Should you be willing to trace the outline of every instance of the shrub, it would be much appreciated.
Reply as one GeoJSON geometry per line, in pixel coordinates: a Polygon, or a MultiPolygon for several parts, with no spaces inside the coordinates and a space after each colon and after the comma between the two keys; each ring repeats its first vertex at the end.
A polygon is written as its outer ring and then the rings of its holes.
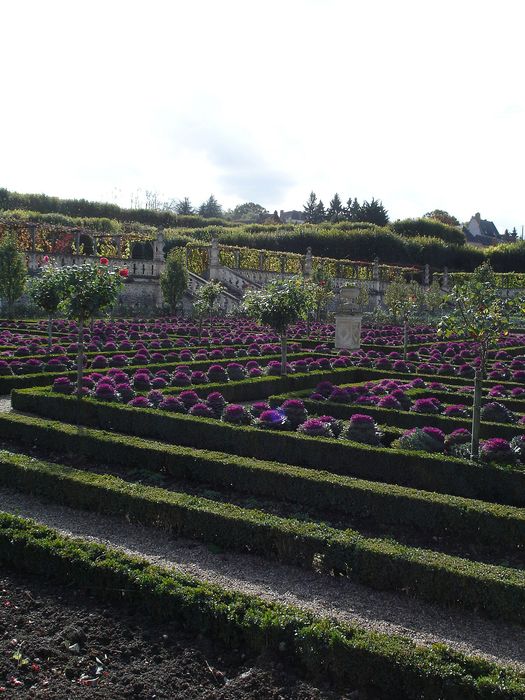
{"type": "Polygon", "coordinates": [[[248,425],[252,422],[252,418],[244,406],[236,404],[229,404],[224,409],[222,413],[222,421],[236,425],[248,425]]]}
{"type": "Polygon", "coordinates": [[[308,415],[303,402],[299,399],[286,399],[280,408],[288,420],[292,428],[295,429],[307,420],[308,415]]]}
{"type": "Polygon", "coordinates": [[[441,404],[438,399],[432,398],[420,398],[415,401],[410,408],[410,411],[421,414],[436,414],[440,413],[441,409],[441,404]]]}
{"type": "Polygon", "coordinates": [[[297,427],[297,431],[306,435],[314,437],[325,437],[327,438],[334,437],[329,423],[316,418],[308,419],[297,427]]]}
{"type": "Polygon", "coordinates": [[[209,394],[206,401],[207,405],[211,408],[215,416],[215,417],[219,418],[221,415],[225,406],[226,406],[226,401],[223,396],[220,392],[216,391],[209,394]]]}
{"type": "Polygon", "coordinates": [[[507,464],[515,461],[516,455],[508,441],[502,438],[491,438],[481,443],[480,454],[481,459],[486,462],[494,462],[507,464]]]}
{"type": "Polygon", "coordinates": [[[195,416],[209,418],[215,418],[215,413],[209,406],[202,402],[198,402],[192,406],[189,410],[189,414],[195,416]]]}
{"type": "Polygon", "coordinates": [[[379,446],[381,443],[381,433],[377,425],[372,417],[364,414],[353,414],[350,419],[348,426],[341,432],[341,437],[356,442],[379,446]]]}
{"type": "Polygon", "coordinates": [[[422,428],[416,427],[405,432],[398,440],[394,441],[396,446],[402,449],[442,453],[445,449],[445,436],[443,432],[437,428],[431,427],[424,427],[422,428]]]}
{"type": "Polygon", "coordinates": [[[68,377],[59,377],[54,379],[52,388],[54,392],[65,394],[72,394],[74,390],[74,385],[68,377]]]}
{"type": "Polygon", "coordinates": [[[290,425],[286,416],[283,412],[275,409],[271,409],[262,412],[256,420],[255,422],[256,426],[264,429],[281,430],[285,430],[290,428],[290,425]]]}
{"type": "Polygon", "coordinates": [[[513,413],[504,405],[498,402],[490,402],[481,407],[481,419],[485,421],[504,423],[513,423],[516,419],[513,413]]]}
{"type": "Polygon", "coordinates": [[[167,396],[159,403],[158,408],[165,411],[169,411],[175,413],[186,413],[186,408],[182,401],[181,401],[176,397],[171,396],[167,396]]]}

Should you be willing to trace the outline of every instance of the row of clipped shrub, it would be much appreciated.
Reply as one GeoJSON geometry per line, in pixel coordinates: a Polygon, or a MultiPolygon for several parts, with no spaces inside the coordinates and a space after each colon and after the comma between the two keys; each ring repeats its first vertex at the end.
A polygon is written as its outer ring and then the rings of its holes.
{"type": "Polygon", "coordinates": [[[338,530],[323,523],[309,522],[275,516],[263,511],[249,509],[196,496],[144,485],[138,486],[113,476],[82,471],[62,465],[38,461],[25,455],[4,452],[0,452],[0,482],[18,490],[28,491],[62,505],[113,515],[120,515],[133,522],[165,529],[176,535],[200,540],[236,551],[246,551],[293,565],[322,571],[327,574],[344,575],[362,584],[382,590],[410,590],[412,594],[425,600],[455,605],[479,611],[487,617],[525,623],[525,573],[517,569],[480,563],[458,557],[408,546],[391,540],[371,539],[352,529],[338,530]]]}
{"type": "Polygon", "coordinates": [[[125,604],[146,611],[153,619],[171,623],[186,630],[256,653],[267,650],[286,655],[287,661],[312,677],[329,679],[340,687],[368,687],[382,698],[405,698],[409,700],[488,700],[497,697],[503,700],[519,700],[525,697],[525,678],[520,674],[479,658],[470,658],[444,647],[423,648],[401,637],[385,635],[327,621],[292,607],[262,601],[254,596],[237,593],[163,569],[99,544],[65,537],[56,531],[7,514],[0,514],[0,560],[4,566],[17,571],[48,577],[62,585],[67,583],[82,591],[89,590],[103,600],[119,605],[125,604]]]}
{"type": "Polygon", "coordinates": [[[193,447],[202,445],[203,435],[205,430],[207,448],[243,456],[276,461],[374,480],[411,486],[415,488],[519,506],[525,505],[525,475],[522,471],[469,463],[465,460],[442,455],[398,449],[377,447],[331,438],[313,438],[296,432],[274,431],[270,441],[266,431],[247,426],[233,425],[209,418],[202,418],[151,409],[142,409],[129,406],[55,394],[47,389],[25,389],[12,392],[13,409],[67,422],[100,428],[110,426],[112,430],[134,436],[151,438],[193,447]]]}
{"type": "Polygon", "coordinates": [[[452,533],[466,541],[512,549],[520,547],[525,537],[525,515],[521,509],[453,496],[422,491],[400,486],[357,479],[321,471],[194,448],[167,444],[90,428],[77,428],[68,424],[15,413],[0,414],[0,430],[5,440],[53,451],[59,443],[63,451],[92,459],[103,458],[106,464],[119,465],[127,470],[142,469],[148,464],[149,469],[167,473],[179,481],[223,487],[254,496],[279,499],[285,494],[286,500],[315,510],[338,513],[348,517],[375,517],[386,523],[408,526],[433,534],[452,533]]]}

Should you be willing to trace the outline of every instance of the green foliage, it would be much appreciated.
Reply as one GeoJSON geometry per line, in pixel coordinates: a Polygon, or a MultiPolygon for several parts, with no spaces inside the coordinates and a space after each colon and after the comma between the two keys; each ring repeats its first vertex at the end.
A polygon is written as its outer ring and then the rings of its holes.
{"type": "Polygon", "coordinates": [[[445,298],[447,309],[439,325],[439,333],[445,337],[458,337],[478,342],[481,361],[481,372],[485,371],[486,363],[489,349],[496,347],[500,337],[507,334],[510,326],[510,315],[522,310],[525,302],[521,297],[505,298],[498,291],[494,272],[490,264],[486,262],[476,269],[468,278],[457,284],[445,298]]]}
{"type": "Polygon", "coordinates": [[[205,315],[212,316],[218,309],[218,304],[221,293],[224,291],[224,287],[220,281],[210,281],[196,290],[196,300],[194,304],[195,310],[199,316],[205,315]]]}
{"type": "Polygon", "coordinates": [[[227,219],[244,223],[256,223],[262,221],[270,215],[266,208],[261,205],[252,202],[248,202],[236,206],[234,209],[228,211],[226,215],[227,219]]]}
{"type": "Polygon", "coordinates": [[[445,210],[435,209],[434,211],[428,212],[424,215],[424,218],[433,219],[438,221],[449,226],[460,226],[459,220],[454,216],[450,214],[445,210]]]}
{"type": "Polygon", "coordinates": [[[223,216],[223,212],[222,207],[215,198],[213,194],[211,194],[207,201],[202,204],[199,208],[199,215],[204,218],[214,218],[223,216]]]}
{"type": "Polygon", "coordinates": [[[20,251],[17,244],[16,236],[13,234],[7,234],[0,242],[0,298],[6,301],[8,314],[11,315],[14,302],[21,297],[24,291],[26,283],[27,269],[25,257],[20,251]]]}
{"type": "Polygon", "coordinates": [[[180,215],[184,215],[186,216],[195,214],[195,211],[188,197],[183,198],[185,199],[180,200],[177,204],[175,208],[176,213],[180,215]]]}
{"type": "MultiPolygon", "coordinates": [[[[432,492],[450,494],[520,507],[525,507],[525,472],[484,466],[447,456],[365,445],[337,439],[308,438],[292,432],[275,431],[269,441],[266,431],[257,428],[232,426],[220,421],[162,412],[94,401],[90,399],[79,402],[73,398],[53,393],[48,389],[13,390],[12,400],[15,411],[73,424],[102,428],[110,425],[115,432],[171,443],[176,433],[178,445],[202,448],[203,430],[206,430],[206,448],[246,457],[276,461],[358,478],[395,484],[410,484],[413,488],[432,492]]],[[[298,376],[262,378],[262,382],[266,397],[269,385],[274,384],[276,391],[286,391],[286,396],[274,396],[269,399],[281,402],[290,396],[290,389],[306,386],[315,386],[317,382],[328,377],[327,373],[320,372],[298,376]]],[[[259,386],[260,379],[243,383],[246,393],[239,401],[248,401],[254,385],[259,386]]],[[[352,372],[338,370],[336,375],[349,378],[352,372]]]]}
{"type": "Polygon", "coordinates": [[[93,317],[98,313],[106,310],[115,304],[122,286],[122,279],[119,275],[119,271],[102,264],[87,263],[80,266],[68,266],[58,269],[57,273],[62,297],[59,307],[63,310],[67,317],[79,321],[85,322],[93,317]]]}
{"type": "Polygon", "coordinates": [[[63,286],[62,277],[60,271],[49,265],[43,268],[41,275],[32,279],[29,285],[29,294],[35,304],[44,310],[48,316],[52,316],[57,311],[62,298],[63,290],[63,286]]]}
{"type": "Polygon", "coordinates": [[[164,300],[173,312],[182,299],[188,283],[188,274],[180,252],[176,250],[172,250],[167,256],[164,270],[161,275],[160,282],[164,300]]]}
{"type": "Polygon", "coordinates": [[[485,262],[471,274],[467,280],[453,287],[452,292],[444,298],[448,308],[438,326],[438,332],[446,338],[455,337],[468,339],[478,343],[479,367],[476,371],[474,400],[472,415],[472,432],[471,455],[474,460],[479,456],[479,443],[482,382],[485,374],[489,350],[496,347],[500,336],[509,334],[510,316],[518,311],[523,312],[525,301],[522,297],[502,297],[497,288],[494,272],[489,262],[485,262]]]}
{"type": "Polygon", "coordinates": [[[339,222],[345,218],[345,211],[338,193],[336,193],[330,202],[328,208],[326,212],[326,217],[328,221],[335,223],[339,222]]]}
{"type": "Polygon", "coordinates": [[[287,661],[312,675],[345,687],[370,687],[381,696],[391,696],[394,687],[398,696],[411,700],[428,700],[439,697],[445,700],[489,700],[497,697],[501,700],[522,700],[525,696],[525,683],[521,675],[481,659],[467,657],[448,648],[436,645],[423,649],[405,638],[369,632],[359,628],[334,623],[295,608],[261,600],[257,597],[229,591],[159,567],[99,544],[65,537],[56,531],[12,515],[0,514],[0,558],[2,565],[21,572],[49,578],[61,584],[65,581],[82,591],[94,592],[100,599],[119,604],[125,596],[127,606],[145,611],[152,619],[194,632],[238,648],[245,648],[254,656],[268,651],[277,654],[287,649],[287,661]]]}
{"type": "Polygon", "coordinates": [[[437,238],[442,240],[446,243],[460,246],[465,244],[465,235],[461,230],[454,226],[449,225],[433,218],[420,218],[418,219],[412,219],[398,220],[391,225],[394,232],[404,237],[422,237],[437,238]]]}
{"type": "Polygon", "coordinates": [[[466,541],[509,547],[518,547],[525,537],[525,516],[522,509],[448,495],[417,490],[408,487],[358,479],[280,463],[141,439],[136,437],[87,428],[82,429],[60,422],[14,413],[0,414],[0,424],[3,438],[51,450],[59,443],[64,451],[71,451],[89,460],[97,460],[103,456],[105,463],[119,465],[130,471],[142,468],[146,464],[159,473],[168,472],[175,480],[229,488],[261,498],[281,498],[284,492],[288,501],[317,510],[334,512],[353,517],[376,517],[389,524],[413,526],[433,534],[436,529],[452,531],[466,541]]]}
{"type": "Polygon", "coordinates": [[[415,281],[407,281],[401,276],[399,276],[388,285],[384,296],[383,303],[392,316],[394,324],[401,322],[406,323],[410,320],[415,318],[422,310],[424,303],[424,295],[422,287],[415,281]]]}
{"type": "MultiPolygon", "coordinates": [[[[202,216],[191,216],[179,215],[167,210],[163,211],[148,209],[123,208],[115,204],[94,202],[83,199],[63,199],[42,194],[23,194],[0,188],[0,209],[9,210],[17,209],[34,211],[44,213],[60,214],[76,217],[102,217],[115,220],[119,222],[136,222],[157,227],[176,227],[180,226],[191,227],[205,226],[212,223],[216,225],[226,225],[226,221],[220,218],[212,222],[207,222],[202,216]]],[[[222,211],[215,208],[210,216],[217,217],[222,216],[222,211]]]]}
{"type": "Polygon", "coordinates": [[[293,279],[291,280],[279,280],[271,282],[265,289],[258,291],[251,291],[246,294],[244,301],[245,309],[250,316],[258,320],[261,324],[270,326],[281,336],[286,336],[289,325],[304,317],[308,306],[308,293],[301,279],[293,279]]]}

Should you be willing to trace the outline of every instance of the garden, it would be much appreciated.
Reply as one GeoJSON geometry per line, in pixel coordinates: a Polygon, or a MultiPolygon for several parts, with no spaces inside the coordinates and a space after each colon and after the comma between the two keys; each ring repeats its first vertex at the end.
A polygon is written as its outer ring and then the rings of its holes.
{"type": "Polygon", "coordinates": [[[168,697],[421,698],[525,698],[525,331],[520,300],[499,296],[487,264],[451,291],[439,316],[418,317],[417,308],[436,306],[410,283],[394,280],[389,298],[390,322],[365,319],[359,350],[336,350],[334,323],[311,312],[317,303],[311,289],[299,279],[275,281],[265,290],[248,293],[242,315],[117,319],[108,315],[127,273],[101,260],[78,268],[46,268],[29,291],[42,310],[42,319],[4,319],[0,325],[0,623],[4,640],[0,666],[0,694],[41,697],[168,697]]]}

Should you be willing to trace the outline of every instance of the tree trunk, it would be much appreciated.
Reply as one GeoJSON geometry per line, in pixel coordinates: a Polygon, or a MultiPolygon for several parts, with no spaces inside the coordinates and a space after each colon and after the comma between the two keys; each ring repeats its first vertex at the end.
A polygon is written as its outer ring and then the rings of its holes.
{"type": "Polygon", "coordinates": [[[281,376],[287,375],[287,338],[285,334],[281,334],[281,376]]]}
{"type": "Polygon", "coordinates": [[[408,322],[405,318],[403,328],[403,360],[406,361],[407,357],[408,335],[408,322]]]}
{"type": "Polygon", "coordinates": [[[477,367],[474,382],[474,395],[473,402],[472,425],[471,456],[472,459],[478,459],[479,455],[480,416],[483,378],[482,369],[477,367]]]}
{"type": "Polygon", "coordinates": [[[48,318],[47,324],[48,346],[48,356],[52,355],[51,354],[52,342],[52,318],[50,315],[48,318]]]}
{"type": "Polygon", "coordinates": [[[84,329],[84,322],[82,318],[78,321],[78,340],[77,363],[77,394],[80,399],[81,395],[83,373],[84,349],[83,331],[84,329]]]}

